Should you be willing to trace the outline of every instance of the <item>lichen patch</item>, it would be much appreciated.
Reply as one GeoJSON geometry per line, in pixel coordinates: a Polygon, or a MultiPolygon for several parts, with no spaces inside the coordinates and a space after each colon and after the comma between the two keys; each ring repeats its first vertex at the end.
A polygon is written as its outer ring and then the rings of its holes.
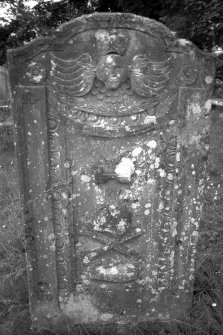
{"type": "Polygon", "coordinates": [[[135,168],[134,164],[130,158],[124,157],[123,157],[118,165],[116,166],[115,171],[115,172],[119,178],[127,181],[131,181],[131,177],[135,170],[135,168]]]}

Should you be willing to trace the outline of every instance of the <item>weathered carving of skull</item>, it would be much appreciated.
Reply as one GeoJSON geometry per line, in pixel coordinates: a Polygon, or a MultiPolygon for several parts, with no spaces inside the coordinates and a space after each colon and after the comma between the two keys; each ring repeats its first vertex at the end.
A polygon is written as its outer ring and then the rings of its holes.
{"type": "Polygon", "coordinates": [[[121,84],[122,83],[126,81],[128,77],[128,67],[126,63],[124,58],[117,54],[109,54],[102,57],[97,67],[97,75],[98,79],[104,82],[105,86],[109,89],[117,89],[121,84]]]}

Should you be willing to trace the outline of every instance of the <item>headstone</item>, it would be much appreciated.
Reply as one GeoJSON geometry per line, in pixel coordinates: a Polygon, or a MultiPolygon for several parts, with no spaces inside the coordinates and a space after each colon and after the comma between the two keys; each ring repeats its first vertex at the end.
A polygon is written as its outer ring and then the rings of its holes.
{"type": "Polygon", "coordinates": [[[6,67],[7,66],[0,66],[0,122],[2,126],[2,122],[6,122],[8,117],[9,117],[9,113],[10,97],[10,91],[9,84],[8,71],[6,67]]]}
{"type": "Polygon", "coordinates": [[[0,66],[0,155],[2,155],[3,151],[11,151],[13,144],[13,136],[12,117],[10,109],[10,91],[9,84],[8,71],[6,66],[0,66]]]}
{"type": "Polygon", "coordinates": [[[190,306],[192,291],[199,223],[208,147],[210,97],[214,79],[214,63],[211,57],[199,50],[189,41],[176,39],[174,33],[158,22],[130,14],[108,14],[83,16],[68,23],[48,38],[42,38],[9,52],[10,75],[13,94],[13,106],[20,177],[24,206],[27,248],[31,314],[35,325],[40,326],[66,318],[77,324],[124,324],[159,319],[166,320],[180,318],[190,306]]]}

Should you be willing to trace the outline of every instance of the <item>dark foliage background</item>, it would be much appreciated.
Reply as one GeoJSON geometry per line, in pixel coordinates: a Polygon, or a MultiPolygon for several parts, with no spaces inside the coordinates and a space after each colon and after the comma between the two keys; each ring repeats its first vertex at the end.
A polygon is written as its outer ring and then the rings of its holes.
{"type": "Polygon", "coordinates": [[[219,46],[223,46],[223,0],[155,0],[90,0],[62,0],[58,2],[39,0],[36,6],[32,8],[29,7],[26,0],[1,0],[0,3],[4,6],[9,5],[9,13],[13,14],[13,18],[10,22],[3,18],[4,24],[0,25],[0,66],[6,62],[6,49],[20,46],[36,37],[43,36],[47,34],[61,24],[71,19],[81,15],[96,12],[128,12],[133,13],[158,20],[166,25],[172,30],[177,32],[178,36],[192,40],[199,48],[210,51],[219,46]]]}

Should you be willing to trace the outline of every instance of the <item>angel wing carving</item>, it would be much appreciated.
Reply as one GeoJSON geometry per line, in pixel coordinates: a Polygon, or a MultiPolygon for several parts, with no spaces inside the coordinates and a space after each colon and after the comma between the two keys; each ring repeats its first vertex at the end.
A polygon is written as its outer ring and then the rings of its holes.
{"type": "Polygon", "coordinates": [[[136,55],[133,59],[133,61],[130,67],[130,78],[133,90],[139,95],[144,97],[148,97],[157,96],[159,92],[161,92],[169,81],[170,75],[173,69],[173,58],[171,57],[166,60],[161,62],[157,62],[151,61],[143,55],[136,55]]]}
{"type": "Polygon", "coordinates": [[[67,95],[77,97],[83,96],[89,92],[93,84],[96,73],[96,68],[94,64],[90,55],[88,54],[83,54],[76,59],[72,60],[67,60],[54,56],[53,60],[55,69],[54,70],[54,75],[61,92],[63,92],[67,95]]]}

